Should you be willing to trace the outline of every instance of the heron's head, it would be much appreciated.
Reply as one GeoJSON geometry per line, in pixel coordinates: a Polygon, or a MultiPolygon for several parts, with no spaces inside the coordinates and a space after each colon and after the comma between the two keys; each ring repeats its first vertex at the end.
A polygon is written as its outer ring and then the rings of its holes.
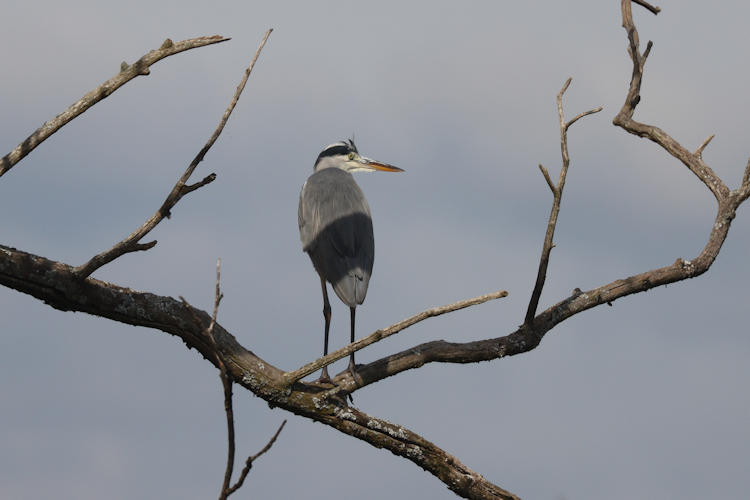
{"type": "Polygon", "coordinates": [[[360,155],[352,139],[334,143],[328,146],[319,154],[314,166],[314,171],[318,171],[327,168],[338,168],[347,172],[366,171],[371,171],[402,172],[403,169],[367,158],[360,155]]]}

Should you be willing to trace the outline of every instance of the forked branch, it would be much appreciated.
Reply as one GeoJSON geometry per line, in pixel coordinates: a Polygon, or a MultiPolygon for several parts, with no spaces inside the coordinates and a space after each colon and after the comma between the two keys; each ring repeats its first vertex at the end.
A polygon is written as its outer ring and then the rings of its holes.
{"type": "Polygon", "coordinates": [[[139,245],[138,242],[154,229],[164,218],[169,218],[173,207],[178,203],[183,196],[215,180],[216,174],[212,173],[197,183],[190,185],[186,184],[196,168],[216,141],[223,130],[243,91],[254,66],[268,38],[273,30],[269,29],[265,34],[234,94],[218,125],[207,142],[194,158],[172,189],[159,209],[142,225],[127,237],[108,250],[94,256],[90,260],[74,269],[75,274],[80,278],[85,278],[99,268],[127,253],[152,248],[157,242],[153,241],[145,245],[139,245]]]}
{"type": "MultiPolygon", "coordinates": [[[[649,41],[644,52],[640,52],[639,36],[633,20],[631,2],[636,0],[621,0],[622,26],[627,32],[629,43],[628,51],[633,63],[633,70],[630,83],[625,102],[620,110],[613,120],[614,124],[635,135],[647,138],[661,146],[664,150],[684,164],[711,192],[719,203],[730,194],[728,187],[702,159],[702,152],[710,140],[709,138],[695,153],[688,150],[663,130],[655,126],[642,123],[633,119],[635,110],[641,99],[640,92],[645,64],[653,44],[649,41]]],[[[642,5],[646,2],[635,2],[642,5]]]]}
{"type": "MultiPolygon", "coordinates": [[[[325,389],[299,381],[290,385],[290,376],[245,348],[209,314],[171,298],[132,290],[91,278],[84,278],[71,266],[0,245],[0,284],[33,296],[58,309],[82,311],[121,322],[158,329],[179,337],[190,347],[195,348],[212,363],[223,366],[228,378],[275,406],[321,423],[409,460],[438,478],[457,494],[469,498],[491,499],[516,497],[487,480],[461,463],[458,459],[412,431],[347,406],[341,398],[325,398],[325,389]]],[[[708,141],[694,153],[687,150],[658,128],[636,122],[631,118],[639,101],[644,64],[652,45],[640,52],[637,31],[632,21],[631,0],[622,0],[622,10],[633,66],[633,74],[625,102],[614,122],[630,133],[648,138],[682,161],[711,191],[718,201],[719,207],[705,247],[698,257],[691,260],[677,259],[674,263],[611,282],[586,291],[578,290],[528,320],[515,331],[505,336],[470,342],[454,343],[435,340],[357,367],[357,382],[347,370],[334,378],[333,382],[349,391],[430,362],[473,363],[524,353],[534,349],[554,326],[576,314],[626,296],[697,276],[708,270],[726,238],[737,207],[750,196],[750,160],[746,166],[741,186],[732,191],[704,164],[700,156],[708,141]]],[[[597,110],[586,112],[567,122],[562,117],[561,99],[567,84],[558,96],[564,169],[568,161],[565,131],[578,119],[597,110]]],[[[542,172],[559,204],[565,178],[563,170],[556,186],[543,167],[542,172]]],[[[536,310],[546,271],[546,263],[542,262],[540,268],[542,279],[535,288],[536,302],[531,309],[536,310]]],[[[545,238],[542,261],[548,261],[553,239],[548,225],[549,238],[545,238]]],[[[353,344],[340,351],[341,358],[359,347],[353,344]]],[[[654,12],[659,10],[643,1],[632,0],[654,12]]],[[[188,185],[186,178],[180,189],[191,189],[198,184],[188,185]]],[[[134,245],[147,246],[135,240],[134,245]]],[[[247,474],[243,468],[242,481],[247,474]]]]}
{"type": "Polygon", "coordinates": [[[543,245],[536,281],[531,296],[524,321],[524,325],[532,326],[546,278],[546,274],[551,251],[554,246],[553,240],[568,169],[570,162],[567,141],[567,131],[575,122],[584,117],[602,111],[602,106],[580,113],[569,121],[565,121],[563,106],[563,97],[573,78],[568,78],[557,95],[557,107],[560,126],[560,139],[562,159],[562,165],[557,185],[552,181],[546,168],[539,164],[540,169],[553,194],[553,202],[543,245]]]}
{"type": "MultiPolygon", "coordinates": [[[[218,367],[224,395],[224,404],[227,428],[227,459],[223,481],[220,491],[219,500],[225,500],[242,486],[255,460],[271,448],[286,423],[285,419],[262,451],[248,457],[237,481],[234,485],[230,485],[234,467],[236,443],[233,407],[233,380],[227,369],[227,365],[214,335],[219,306],[223,296],[220,285],[221,279],[221,260],[217,258],[214,307],[209,326],[203,330],[211,345],[214,356],[214,364],[218,367]]],[[[203,328],[203,324],[196,311],[184,298],[180,297],[188,312],[192,317],[195,324],[198,328],[203,328]]]]}

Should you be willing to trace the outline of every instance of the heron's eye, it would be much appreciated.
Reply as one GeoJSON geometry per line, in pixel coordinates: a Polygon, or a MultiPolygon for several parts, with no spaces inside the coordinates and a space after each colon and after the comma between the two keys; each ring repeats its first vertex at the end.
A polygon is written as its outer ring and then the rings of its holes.
{"type": "Polygon", "coordinates": [[[348,155],[349,160],[353,160],[354,158],[354,153],[351,153],[351,151],[348,155]]]}

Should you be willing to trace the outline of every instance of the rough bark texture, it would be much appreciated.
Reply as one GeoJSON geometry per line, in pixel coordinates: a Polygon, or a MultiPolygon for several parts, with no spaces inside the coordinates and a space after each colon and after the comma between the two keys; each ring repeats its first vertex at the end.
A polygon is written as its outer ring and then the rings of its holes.
{"type": "MultiPolygon", "coordinates": [[[[59,310],[84,312],[124,323],[156,329],[180,337],[189,348],[195,348],[230,379],[275,406],[324,424],[409,460],[438,478],[460,496],[477,499],[512,499],[516,497],[465,466],[458,459],[412,431],[364,413],[346,404],[346,395],[390,376],[434,362],[453,363],[472,363],[491,360],[527,352],[539,345],[545,334],[561,322],[578,313],[632,294],[697,276],[707,271],[715,260],[725,240],[738,206],[750,196],[750,160],[746,168],[741,186],[733,191],[703,162],[702,153],[710,137],[693,154],[660,128],[635,121],[632,116],[639,101],[644,66],[652,45],[640,53],[638,33],[633,23],[630,0],[621,0],[623,26],[627,32],[629,52],[633,62],[633,71],[625,102],[613,122],[633,135],[647,138],[681,161],[716,196],[718,210],[704,249],[692,260],[676,259],[675,263],[609,282],[588,291],[577,290],[537,315],[538,300],[543,286],[567,169],[570,162],[567,149],[567,130],[578,119],[597,110],[586,111],[567,123],[562,116],[562,96],[569,81],[558,96],[563,164],[560,179],[555,186],[545,168],[540,167],[554,197],[537,280],[523,325],[507,335],[472,342],[454,343],[438,340],[422,344],[357,367],[356,381],[347,370],[334,377],[335,386],[297,381],[311,369],[316,370],[364,346],[367,342],[355,344],[295,371],[286,372],[270,364],[242,345],[210,315],[177,299],[134,290],[88,277],[91,271],[111,260],[75,267],[0,245],[0,284],[30,295],[59,310]]],[[[150,64],[181,50],[226,40],[220,36],[175,43],[169,41],[131,66],[124,65],[121,72],[39,129],[0,161],[0,175],[6,172],[38,144],[66,123],[134,77],[146,73],[150,64]]],[[[188,174],[175,188],[180,194],[161,216],[165,216],[182,195],[210,182],[205,179],[193,185],[185,184],[194,167],[191,163],[188,174]]],[[[398,324],[374,333],[375,342],[397,331],[398,324]]],[[[141,236],[130,241],[127,251],[143,250],[150,246],[138,243],[141,236]]],[[[654,13],[660,11],[643,0],[632,0],[654,13]]],[[[416,316],[425,319],[436,308],[416,316]]],[[[505,292],[497,292],[492,298],[499,298],[505,292]]],[[[457,309],[454,303],[444,311],[457,309]]]]}

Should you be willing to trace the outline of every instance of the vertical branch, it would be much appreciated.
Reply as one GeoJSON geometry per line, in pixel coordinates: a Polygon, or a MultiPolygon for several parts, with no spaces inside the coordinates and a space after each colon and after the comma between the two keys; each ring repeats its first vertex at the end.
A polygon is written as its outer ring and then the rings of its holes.
{"type": "Polygon", "coordinates": [[[562,195],[570,162],[567,141],[567,131],[570,126],[582,117],[601,111],[602,106],[582,113],[568,122],[565,121],[562,100],[564,94],[570,85],[572,78],[568,78],[557,95],[557,107],[560,126],[560,141],[562,160],[562,164],[557,185],[553,184],[546,169],[540,165],[540,169],[553,194],[553,202],[550,214],[535,284],[524,321],[525,326],[532,327],[537,308],[544,285],[551,251],[554,246],[553,239],[559,212],[562,195]]]}
{"type": "Polygon", "coordinates": [[[220,360],[220,376],[224,391],[224,400],[227,428],[227,438],[228,442],[227,461],[224,477],[219,497],[219,500],[225,500],[231,493],[229,491],[235,456],[235,433],[233,415],[233,395],[232,380],[228,377],[224,363],[220,360]]]}

